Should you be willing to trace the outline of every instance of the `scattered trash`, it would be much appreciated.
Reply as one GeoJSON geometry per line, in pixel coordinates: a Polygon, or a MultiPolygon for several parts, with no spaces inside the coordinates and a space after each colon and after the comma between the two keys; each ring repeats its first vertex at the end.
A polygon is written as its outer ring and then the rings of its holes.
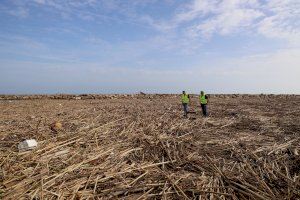
{"type": "Polygon", "coordinates": [[[31,150],[37,147],[37,141],[33,139],[29,139],[25,140],[20,143],[19,142],[18,148],[20,152],[31,150]]]}
{"type": "Polygon", "coordinates": [[[56,133],[60,130],[62,130],[62,123],[58,121],[55,122],[54,122],[50,125],[50,129],[54,132],[56,133]]]}

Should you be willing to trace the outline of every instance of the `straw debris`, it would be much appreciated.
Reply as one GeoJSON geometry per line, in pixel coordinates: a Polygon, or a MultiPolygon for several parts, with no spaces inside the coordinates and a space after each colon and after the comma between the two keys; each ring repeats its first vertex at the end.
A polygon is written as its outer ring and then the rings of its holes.
{"type": "Polygon", "coordinates": [[[193,95],[190,119],[183,119],[179,95],[152,95],[144,94],[132,96],[106,96],[102,98],[82,96],[80,102],[71,96],[69,100],[42,98],[15,101],[8,103],[6,99],[0,102],[1,115],[0,130],[0,196],[4,199],[166,199],[300,199],[300,160],[299,156],[300,112],[300,96],[263,96],[237,95],[211,96],[209,108],[210,118],[203,118],[197,105],[197,97],[193,95]],[[34,137],[39,143],[38,147],[28,152],[18,152],[17,145],[19,141],[28,137],[34,137]],[[65,129],[55,134],[49,128],[49,124],[59,119],[65,129]],[[278,108],[277,103],[282,98],[289,99],[278,108]]]}

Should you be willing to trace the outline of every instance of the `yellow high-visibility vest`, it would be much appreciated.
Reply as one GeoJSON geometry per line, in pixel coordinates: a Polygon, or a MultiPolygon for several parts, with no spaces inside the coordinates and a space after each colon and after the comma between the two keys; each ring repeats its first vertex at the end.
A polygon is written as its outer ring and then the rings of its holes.
{"type": "Polygon", "coordinates": [[[189,99],[188,94],[182,94],[182,103],[184,103],[188,104],[189,103],[189,99]]]}
{"type": "Polygon", "coordinates": [[[207,99],[205,97],[205,93],[204,95],[200,95],[199,100],[200,98],[200,103],[203,104],[207,104],[207,99]]]}

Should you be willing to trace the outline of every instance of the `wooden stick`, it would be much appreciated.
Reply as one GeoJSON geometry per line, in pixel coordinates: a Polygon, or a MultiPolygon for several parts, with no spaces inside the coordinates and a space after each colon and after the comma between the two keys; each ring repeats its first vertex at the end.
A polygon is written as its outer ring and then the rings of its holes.
{"type": "Polygon", "coordinates": [[[141,175],[134,180],[130,183],[128,184],[131,186],[143,177],[147,174],[148,174],[148,171],[147,171],[141,175]]]}
{"type": "Polygon", "coordinates": [[[94,195],[96,192],[98,180],[99,176],[97,176],[94,187],[93,191],[94,195]]]}
{"type": "Polygon", "coordinates": [[[149,189],[146,193],[145,193],[136,200],[139,200],[145,198],[154,188],[149,189]]]}

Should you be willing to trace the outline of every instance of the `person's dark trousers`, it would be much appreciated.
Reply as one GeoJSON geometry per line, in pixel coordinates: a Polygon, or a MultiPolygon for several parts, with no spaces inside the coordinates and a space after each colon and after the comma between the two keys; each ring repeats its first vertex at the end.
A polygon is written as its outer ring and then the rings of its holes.
{"type": "Polygon", "coordinates": [[[188,111],[188,104],[186,103],[181,104],[183,105],[184,115],[186,117],[187,117],[188,111]]]}
{"type": "Polygon", "coordinates": [[[207,117],[208,113],[207,112],[207,105],[205,104],[201,104],[202,111],[204,116],[207,117]]]}

